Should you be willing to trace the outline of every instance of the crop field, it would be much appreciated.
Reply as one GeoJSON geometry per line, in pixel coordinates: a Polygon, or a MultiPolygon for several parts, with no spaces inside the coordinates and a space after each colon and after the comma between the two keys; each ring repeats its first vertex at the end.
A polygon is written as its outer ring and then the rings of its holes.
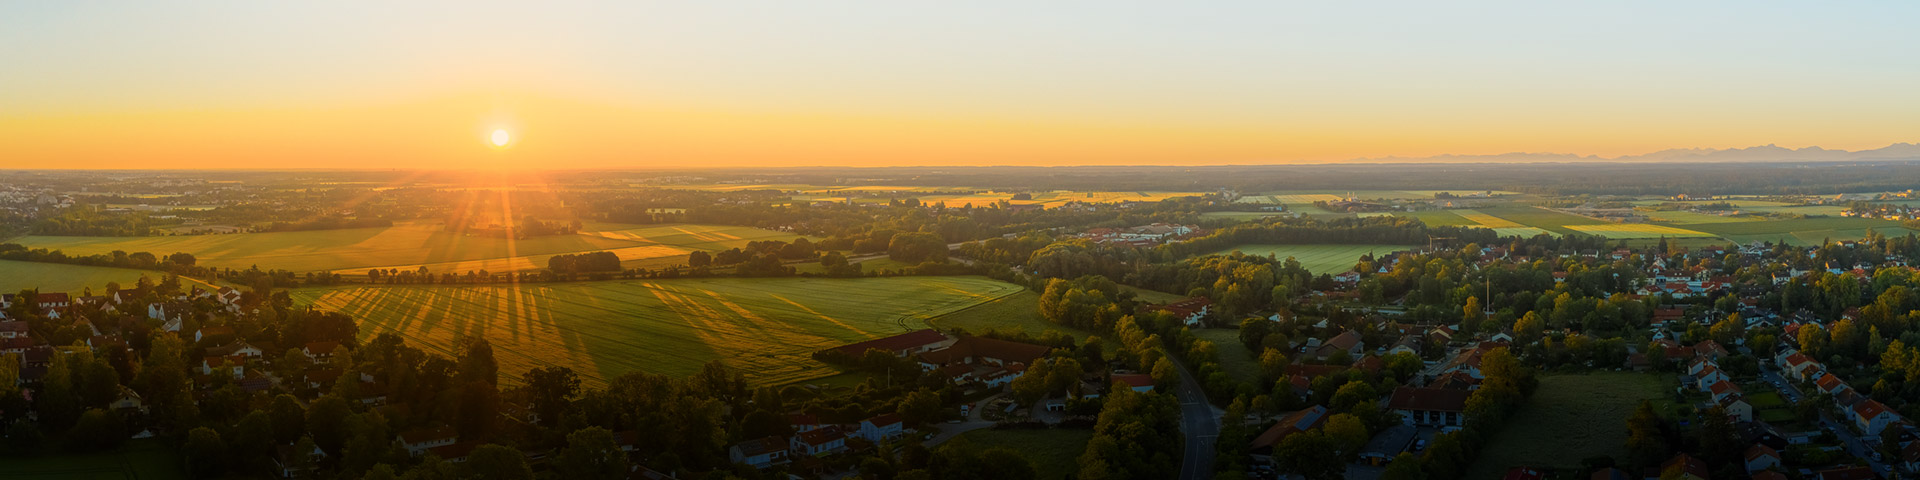
{"type": "Polygon", "coordinates": [[[1577,232],[1566,227],[1570,225],[1603,225],[1611,223],[1604,221],[1540,208],[1517,206],[1480,209],[1481,213],[1498,217],[1523,226],[1537,228],[1553,233],[1563,235],[1577,232]]]}
{"type": "Polygon", "coordinates": [[[658,225],[589,224],[581,234],[542,236],[519,240],[464,236],[430,223],[410,223],[390,227],[293,232],[147,237],[27,236],[13,241],[29,247],[59,249],[70,255],[89,255],[115,251],[150,252],[160,256],[182,251],[194,254],[202,265],[241,269],[257,266],[264,269],[284,269],[297,272],[322,271],[353,273],[373,268],[417,269],[423,265],[436,272],[461,272],[483,269],[496,272],[544,267],[546,258],[558,254],[610,250],[633,267],[682,262],[678,257],[695,250],[721,250],[741,246],[753,240],[791,240],[799,235],[746,227],[680,224],[658,225]]]}
{"type": "Polygon", "coordinates": [[[1393,215],[1418,219],[1429,226],[1477,226],[1476,222],[1469,220],[1452,210],[1423,210],[1425,211],[1397,212],[1393,215]]]}
{"type": "Polygon", "coordinates": [[[1377,255],[1408,249],[1412,247],[1397,245],[1242,245],[1212,253],[1223,254],[1235,251],[1258,256],[1271,256],[1282,259],[1292,257],[1301,263],[1303,267],[1314,274],[1338,274],[1352,269],[1360,257],[1371,252],[1377,255]]]}
{"type": "Polygon", "coordinates": [[[1856,240],[1864,237],[1868,229],[1872,229],[1884,235],[1893,236],[1904,235],[1912,231],[1900,226],[1899,222],[1875,219],[1840,217],[1769,220],[1757,222],[1735,222],[1687,225],[1689,229],[1716,235],[1736,243],[1785,241],[1795,245],[1817,245],[1826,240],[1856,240]]]}
{"type": "Polygon", "coordinates": [[[1622,423],[1642,401],[1661,397],[1666,388],[1663,378],[1654,374],[1609,372],[1584,375],[1561,375],[1541,376],[1538,390],[1481,449],[1481,456],[1464,478],[1499,478],[1506,469],[1515,466],[1578,468],[1584,458],[1606,455],[1616,458],[1626,458],[1625,443],[1627,432],[1622,423]]]}
{"type": "Polygon", "coordinates": [[[1509,220],[1491,215],[1485,214],[1475,210],[1462,209],[1451,211],[1469,223],[1466,225],[1475,225],[1487,228],[1495,229],[1510,228],[1527,228],[1526,226],[1509,220]]]}
{"type": "MultiPolygon", "coordinates": [[[[1329,201],[1342,199],[1351,194],[1354,198],[1365,199],[1433,199],[1435,195],[1443,192],[1462,197],[1480,194],[1489,192],[1484,190],[1283,190],[1279,191],[1266,192],[1264,194],[1283,197],[1288,196],[1304,196],[1321,198],[1329,201]]],[[[1496,195],[1512,195],[1518,192],[1502,191],[1491,191],[1496,195]]]]}
{"type": "Polygon", "coordinates": [[[1585,225],[1568,225],[1567,228],[1586,234],[1601,236],[1611,239],[1622,238],[1692,237],[1711,237],[1712,235],[1695,231],[1674,227],[1650,224],[1634,224],[1622,223],[1620,224],[1585,225]]]}
{"type": "Polygon", "coordinates": [[[1655,221],[1679,225],[1703,223],[1722,223],[1733,222],[1762,221],[1767,220],[1762,217],[1743,215],[1736,216],[1684,211],[1649,211],[1647,212],[1640,212],[1655,221]]]}
{"type": "Polygon", "coordinates": [[[888,278],[827,279],[805,278],[755,279],[736,278],[612,281],[494,286],[345,286],[293,289],[295,300],[360,318],[364,337],[384,332],[397,333],[419,347],[448,354],[458,337],[481,335],[492,343],[503,376],[514,378],[531,368],[547,365],[569,366],[591,385],[632,370],[685,377],[707,362],[718,359],[745,372],[752,382],[776,385],[834,373],[809,357],[819,349],[925,328],[929,319],[1025,291],[1023,287],[980,277],[896,277],[888,278]]]}
{"type": "Polygon", "coordinates": [[[165,274],[161,272],[140,270],[50,263],[0,260],[0,292],[16,293],[24,289],[38,289],[43,292],[64,292],[77,294],[87,288],[104,295],[106,283],[115,282],[130,289],[143,274],[157,283],[165,274]]]}

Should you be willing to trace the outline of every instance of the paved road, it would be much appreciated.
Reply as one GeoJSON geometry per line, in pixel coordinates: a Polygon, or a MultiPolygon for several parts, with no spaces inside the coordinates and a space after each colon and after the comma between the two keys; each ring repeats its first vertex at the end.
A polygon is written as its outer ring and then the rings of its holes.
{"type": "Polygon", "coordinates": [[[1185,438],[1185,448],[1179,479],[1184,480],[1209,480],[1213,478],[1213,467],[1216,450],[1215,444],[1219,431],[1218,418],[1222,414],[1209,403],[1202,387],[1183,363],[1175,359],[1174,363],[1182,373],[1181,383],[1174,391],[1181,404],[1181,429],[1185,438]]]}
{"type": "MultiPolygon", "coordinates": [[[[1890,472],[1889,465],[1873,460],[1872,454],[1876,451],[1870,447],[1844,423],[1834,420],[1829,408],[1819,410],[1819,424],[1835,434],[1849,454],[1868,462],[1873,470],[1878,473],[1890,472]]],[[[1760,376],[1763,380],[1780,386],[1779,391],[1788,402],[1796,402],[1805,397],[1796,384],[1788,380],[1775,369],[1763,367],[1760,376]]]]}
{"type": "Polygon", "coordinates": [[[937,435],[921,443],[926,447],[931,448],[951,439],[965,432],[993,427],[997,422],[984,419],[981,415],[990,402],[1005,395],[1005,393],[999,393],[975,402],[976,407],[969,412],[968,418],[957,424],[941,424],[934,427],[940,431],[937,435]]]}

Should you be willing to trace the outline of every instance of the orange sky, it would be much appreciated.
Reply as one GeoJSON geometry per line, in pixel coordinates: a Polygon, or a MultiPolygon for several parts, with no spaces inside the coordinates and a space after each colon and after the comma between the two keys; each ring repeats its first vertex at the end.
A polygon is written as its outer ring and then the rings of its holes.
{"type": "Polygon", "coordinates": [[[1363,157],[1550,152],[1611,156],[1687,147],[1729,148],[1768,144],[1864,150],[1919,139],[1920,34],[1894,20],[1914,17],[1915,6],[1888,5],[1842,12],[1781,6],[1676,6],[1653,2],[1590,6],[1495,3],[1466,8],[1426,5],[1297,7],[1256,2],[1185,6],[1129,2],[986,3],[957,7],[831,1],[818,4],[738,2],[626,5],[472,3],[344,4],[8,4],[0,7],[1,28],[0,81],[0,168],[655,168],[836,165],[1238,164],[1336,161],[1363,157]],[[512,148],[492,149],[486,136],[497,128],[513,132],[512,148]]]}

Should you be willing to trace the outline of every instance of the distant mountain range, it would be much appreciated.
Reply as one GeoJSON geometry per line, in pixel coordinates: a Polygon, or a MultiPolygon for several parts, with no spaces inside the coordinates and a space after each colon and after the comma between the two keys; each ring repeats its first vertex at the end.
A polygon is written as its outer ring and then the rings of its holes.
{"type": "Polygon", "coordinates": [[[1817,146],[1793,149],[1771,145],[1732,149],[1670,149],[1639,155],[1612,157],[1550,153],[1532,153],[1520,152],[1492,155],[1444,155],[1428,157],[1384,157],[1356,159],[1338,163],[1585,163],[1608,162],[1651,163],[1744,163],[1769,162],[1920,161],[1920,144],[1897,143],[1878,149],[1854,151],[1825,149],[1817,146]]]}

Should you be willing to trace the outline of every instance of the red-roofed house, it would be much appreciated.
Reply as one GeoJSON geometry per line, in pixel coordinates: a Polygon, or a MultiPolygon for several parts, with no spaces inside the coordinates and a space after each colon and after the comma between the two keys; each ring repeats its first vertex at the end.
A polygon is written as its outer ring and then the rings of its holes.
{"type": "Polygon", "coordinates": [[[1328,416],[1328,410],[1322,406],[1315,405],[1306,409],[1294,412],[1282,417],[1279,421],[1252,440],[1248,445],[1256,461],[1269,461],[1273,446],[1277,445],[1286,437],[1293,434],[1311,430],[1320,426],[1328,416]]]}
{"type": "Polygon", "coordinates": [[[1129,386],[1133,391],[1140,392],[1146,392],[1151,391],[1155,388],[1151,375],[1145,374],[1113,374],[1111,380],[1116,383],[1123,383],[1129,386]]]}
{"type": "Polygon", "coordinates": [[[1709,386],[1708,391],[1711,395],[1711,401],[1718,402],[1730,396],[1737,396],[1742,393],[1741,389],[1731,381],[1722,380],[1709,386]]]}
{"type": "Polygon", "coordinates": [[[1781,462],[1781,456],[1775,449],[1756,443],[1745,452],[1745,463],[1746,471],[1750,474],[1779,467],[1781,462]]]}
{"type": "Polygon", "coordinates": [[[1877,435],[1887,427],[1900,421],[1900,417],[1884,405],[1875,400],[1868,399],[1857,403],[1851,408],[1852,418],[1857,427],[1867,435],[1877,435]]]}
{"type": "Polygon", "coordinates": [[[819,456],[837,452],[845,449],[845,436],[836,425],[799,433],[793,437],[790,443],[790,449],[805,455],[819,456]]]}
{"type": "Polygon", "coordinates": [[[1316,353],[1317,357],[1323,360],[1329,358],[1336,352],[1347,352],[1349,359],[1358,359],[1365,353],[1364,343],[1360,334],[1355,331],[1349,330],[1329,339],[1321,345],[1316,353]]]}
{"type": "Polygon", "coordinates": [[[322,359],[331,358],[335,351],[340,345],[335,342],[311,342],[304,346],[303,351],[309,358],[318,359],[322,359]]]}
{"type": "Polygon", "coordinates": [[[896,414],[882,414],[862,421],[857,436],[871,442],[876,443],[899,438],[904,435],[904,428],[902,420],[896,414]]]}
{"type": "Polygon", "coordinates": [[[1404,386],[1394,389],[1387,404],[1388,409],[1400,415],[1405,425],[1426,426],[1446,428],[1457,428],[1464,425],[1466,402],[1471,393],[1466,390],[1411,387],[1404,386]]]}
{"type": "Polygon", "coordinates": [[[771,436],[745,441],[734,445],[729,448],[729,457],[732,463],[748,465],[759,469],[763,469],[777,465],[783,465],[790,462],[787,456],[788,442],[776,436],[771,436]]]}
{"type": "Polygon", "coordinates": [[[1163,305],[1150,305],[1142,306],[1141,310],[1147,312],[1159,311],[1168,313],[1189,326],[1197,326],[1211,310],[1211,300],[1203,297],[1191,297],[1163,305]]]}
{"type": "Polygon", "coordinates": [[[1851,389],[1844,381],[1832,374],[1823,372],[1815,381],[1816,387],[1819,391],[1837,397],[1841,396],[1841,392],[1851,389]]]}
{"type": "Polygon", "coordinates": [[[902,334],[850,344],[833,348],[843,354],[857,358],[870,349],[874,349],[892,352],[897,356],[907,356],[949,347],[955,343],[957,339],[931,329],[922,329],[902,334]]]}
{"type": "Polygon", "coordinates": [[[459,435],[451,428],[443,426],[431,428],[417,428],[401,432],[398,436],[399,441],[411,456],[420,456],[435,447],[451,445],[457,442],[459,435]]]}
{"type": "Polygon", "coordinates": [[[1710,364],[1701,369],[1699,373],[1695,375],[1696,381],[1696,388],[1703,391],[1707,391],[1715,383],[1730,380],[1730,377],[1713,365],[1710,364]]]}

